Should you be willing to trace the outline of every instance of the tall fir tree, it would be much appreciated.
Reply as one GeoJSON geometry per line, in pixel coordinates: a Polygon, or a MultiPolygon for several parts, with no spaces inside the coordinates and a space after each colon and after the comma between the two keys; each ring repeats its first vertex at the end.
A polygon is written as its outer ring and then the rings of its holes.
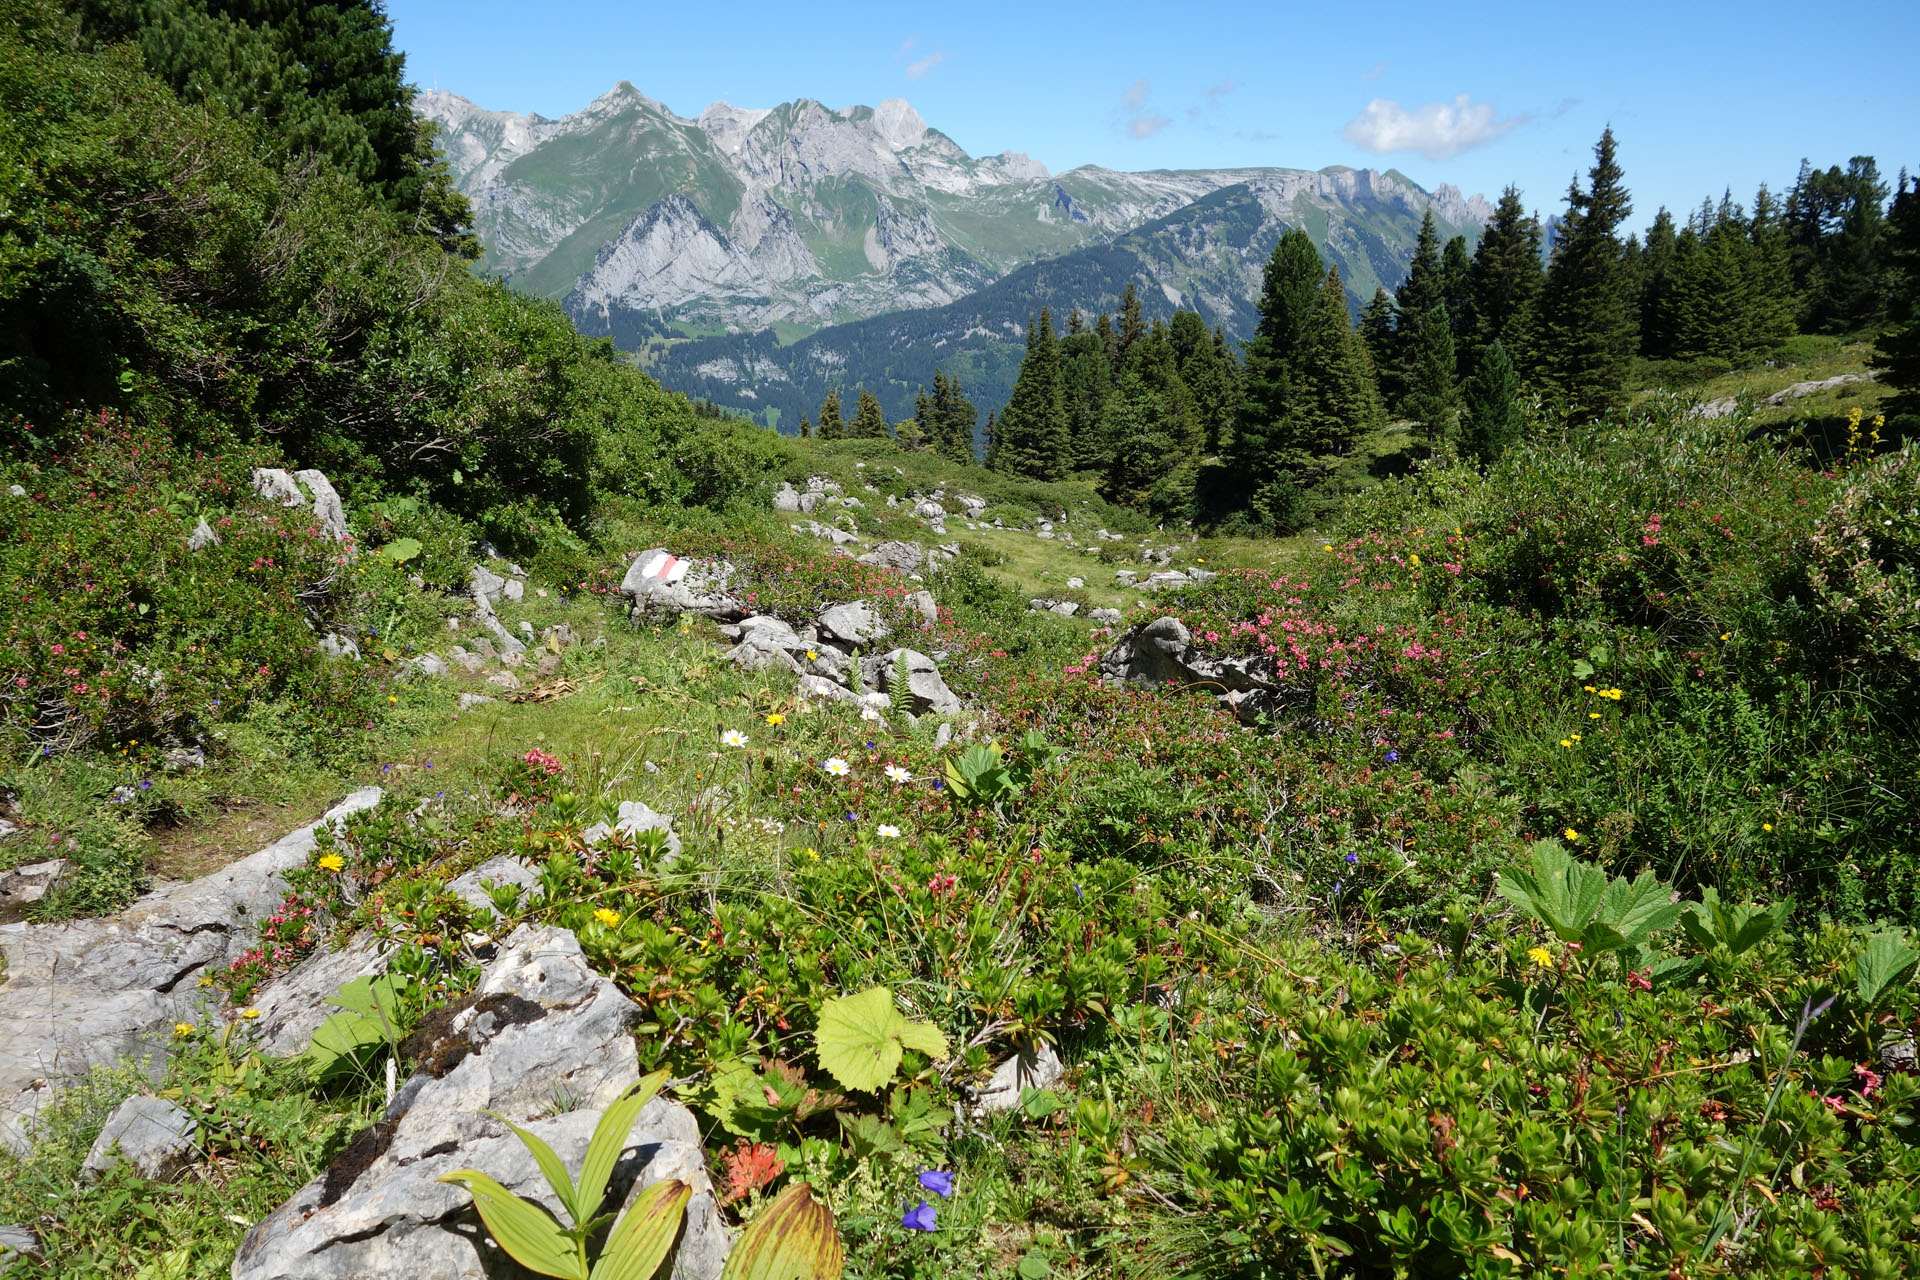
{"type": "Polygon", "coordinates": [[[1449,316],[1444,304],[1429,309],[1424,321],[1414,330],[1414,358],[1408,390],[1402,410],[1417,423],[1429,446],[1437,447],[1453,435],[1456,395],[1456,356],[1449,316]]]}
{"type": "Polygon", "coordinates": [[[1113,352],[1111,356],[1112,367],[1117,371],[1125,368],[1135,346],[1142,339],[1147,336],[1148,328],[1143,318],[1142,308],[1134,281],[1128,281],[1122,298],[1120,319],[1115,332],[1113,352]]]}
{"type": "Polygon", "coordinates": [[[1471,255],[1464,235],[1455,235],[1444,244],[1442,255],[1442,279],[1444,304],[1456,343],[1464,347],[1471,320],[1471,255]]]}
{"type": "Polygon", "coordinates": [[[1752,249],[1748,257],[1749,346],[1758,352],[1773,349],[1794,335],[1798,300],[1793,291],[1789,244],[1780,205],[1764,182],[1756,192],[1753,215],[1748,226],[1752,249]]]}
{"type": "Polygon", "coordinates": [[[1432,308],[1445,306],[1446,292],[1441,243],[1431,206],[1425,210],[1406,278],[1395,292],[1396,326],[1392,360],[1379,369],[1387,402],[1397,410],[1403,409],[1406,397],[1410,394],[1420,353],[1420,332],[1432,308]]]}
{"type": "Polygon", "coordinates": [[[1103,426],[1106,402],[1112,391],[1112,377],[1106,345],[1098,335],[1087,331],[1072,333],[1060,342],[1062,400],[1068,423],[1070,466],[1075,471],[1098,469],[1104,465],[1106,454],[1103,426]]]}
{"type": "Polygon", "coordinates": [[[1545,274],[1541,257],[1542,234],[1538,218],[1529,214],[1516,187],[1505,188],[1483,232],[1469,268],[1468,290],[1472,315],[1471,331],[1476,365],[1479,353],[1495,341],[1500,341],[1517,368],[1525,365],[1545,274]]]}
{"type": "Polygon", "coordinates": [[[1885,301],[1883,269],[1884,203],[1889,195],[1872,156],[1855,156],[1843,169],[1812,170],[1803,158],[1800,173],[1785,202],[1784,221],[1791,249],[1794,283],[1803,300],[1799,326],[1803,331],[1841,333],[1873,325],[1882,315],[1885,301]]]}
{"type": "Polygon", "coordinates": [[[1002,434],[999,428],[995,412],[989,409],[984,431],[984,448],[983,463],[989,470],[1001,471],[1002,434]]]}
{"type": "Polygon", "coordinates": [[[1070,437],[1060,386],[1060,353],[1049,310],[1043,306],[1038,318],[1029,325],[1026,350],[1008,404],[999,418],[1000,446],[997,456],[999,469],[1009,474],[1040,480],[1062,479],[1071,464],[1070,437]]]}
{"type": "Polygon", "coordinates": [[[839,389],[832,389],[828,394],[816,414],[815,437],[823,441],[840,439],[846,437],[846,428],[842,413],[839,389]]]}
{"type": "MultiPolygon", "coordinates": [[[[1902,170],[1888,217],[1889,278],[1888,299],[1889,326],[1879,339],[1873,363],[1885,381],[1900,393],[1895,403],[1901,414],[1920,414],[1920,183],[1910,185],[1908,175],[1902,170]]],[[[1920,421],[1906,426],[1908,435],[1920,434],[1920,421]]]]}
{"type": "Polygon", "coordinates": [[[1299,374],[1325,268],[1312,241],[1302,229],[1293,228],[1281,236],[1264,270],[1259,323],[1242,365],[1240,406],[1236,415],[1233,460],[1243,483],[1255,491],[1297,463],[1302,453],[1298,440],[1299,374]]]}
{"type": "MultiPolygon", "coordinates": [[[[1314,459],[1348,453],[1361,436],[1378,426],[1384,416],[1375,374],[1364,343],[1351,322],[1338,268],[1329,268],[1321,281],[1305,337],[1299,377],[1304,389],[1298,414],[1299,426],[1294,442],[1295,470],[1314,459]]],[[[1443,306],[1430,309],[1440,317],[1440,329],[1445,330],[1443,306]]]]}
{"type": "Polygon", "coordinates": [[[1673,335],[1667,329],[1669,301],[1678,251],[1678,238],[1672,214],[1662,205],[1648,230],[1640,265],[1638,305],[1641,354],[1653,359],[1671,358],[1673,349],[1673,335]]]}
{"type": "Polygon", "coordinates": [[[814,439],[814,428],[813,424],[807,415],[803,413],[801,419],[799,431],[800,439],[814,439]]]}
{"type": "Polygon", "coordinates": [[[855,417],[849,435],[856,439],[884,439],[889,437],[888,425],[879,400],[863,386],[858,397],[855,417]]]}
{"type": "Polygon", "coordinates": [[[1584,190],[1577,180],[1570,186],[1567,210],[1548,270],[1540,306],[1539,353],[1534,378],[1578,418],[1591,419],[1625,405],[1627,372],[1637,345],[1637,318],[1618,230],[1632,208],[1610,126],[1595,146],[1595,159],[1584,190]]]}
{"type": "Polygon", "coordinates": [[[1087,330],[1083,315],[1076,306],[1071,308],[1068,318],[1066,332],[1069,336],[1081,334],[1087,330]]]}
{"type": "Polygon", "coordinates": [[[1396,314],[1392,297],[1383,286],[1377,286],[1374,295],[1361,313],[1359,320],[1359,331],[1376,369],[1383,368],[1394,359],[1396,314]]]}
{"type": "Polygon", "coordinates": [[[936,368],[931,408],[933,424],[927,429],[935,451],[948,460],[963,465],[974,463],[974,437],[978,419],[977,409],[965,395],[959,379],[936,368]]]}
{"type": "Polygon", "coordinates": [[[1520,400],[1521,390],[1518,376],[1501,342],[1496,338],[1482,353],[1475,371],[1462,390],[1461,441],[1462,451],[1488,464],[1495,462],[1509,448],[1520,440],[1525,431],[1525,412],[1520,400]]]}

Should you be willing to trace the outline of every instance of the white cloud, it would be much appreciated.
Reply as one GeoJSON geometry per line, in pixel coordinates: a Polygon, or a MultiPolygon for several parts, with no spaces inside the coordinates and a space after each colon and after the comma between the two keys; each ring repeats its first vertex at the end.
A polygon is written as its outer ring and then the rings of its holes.
{"type": "Polygon", "coordinates": [[[1143,77],[1136,81],[1122,94],[1121,105],[1114,114],[1115,123],[1121,127],[1127,136],[1136,140],[1146,139],[1172,124],[1170,119],[1157,111],[1149,110],[1146,105],[1151,89],[1150,81],[1143,77]]]}
{"type": "Polygon", "coordinates": [[[936,51],[910,64],[905,71],[906,78],[911,81],[920,80],[945,61],[948,55],[942,51],[936,51]]]}
{"type": "Polygon", "coordinates": [[[1207,87],[1204,91],[1209,106],[1217,106],[1221,99],[1237,90],[1241,86],[1229,75],[1218,84],[1207,87]]]}
{"type": "Polygon", "coordinates": [[[1375,63],[1370,70],[1362,74],[1363,82],[1371,83],[1379,78],[1387,68],[1388,62],[1380,61],[1375,63]]]}
{"type": "Polygon", "coordinates": [[[918,37],[910,36],[904,39],[894,56],[895,60],[903,60],[918,43],[918,37]]]}
{"type": "Polygon", "coordinates": [[[1500,136],[1525,120],[1525,115],[1499,119],[1490,103],[1473,103],[1467,93],[1458,94],[1451,103],[1437,101],[1406,110],[1393,100],[1374,98],[1359,115],[1339,132],[1347,142],[1376,153],[1415,151],[1432,160],[1447,159],[1500,136]]]}

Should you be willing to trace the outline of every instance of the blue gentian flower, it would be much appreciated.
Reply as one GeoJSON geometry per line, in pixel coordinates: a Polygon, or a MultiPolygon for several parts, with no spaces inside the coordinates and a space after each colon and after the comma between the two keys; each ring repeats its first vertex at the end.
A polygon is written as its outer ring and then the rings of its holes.
{"type": "Polygon", "coordinates": [[[1399,753],[1395,750],[1389,750],[1383,758],[1386,763],[1396,763],[1399,759],[1399,753]]]}
{"type": "Polygon", "coordinates": [[[901,1220],[902,1226],[911,1231],[931,1232],[936,1229],[936,1209],[923,1199],[918,1205],[904,1214],[901,1220]]]}
{"type": "Polygon", "coordinates": [[[1350,865],[1357,864],[1359,860],[1358,853],[1349,851],[1346,855],[1344,859],[1346,863],[1350,865]]]}
{"type": "Polygon", "coordinates": [[[950,1171],[936,1170],[924,1170],[918,1176],[918,1182],[922,1188],[935,1194],[943,1199],[950,1198],[953,1191],[953,1176],[950,1171]]]}

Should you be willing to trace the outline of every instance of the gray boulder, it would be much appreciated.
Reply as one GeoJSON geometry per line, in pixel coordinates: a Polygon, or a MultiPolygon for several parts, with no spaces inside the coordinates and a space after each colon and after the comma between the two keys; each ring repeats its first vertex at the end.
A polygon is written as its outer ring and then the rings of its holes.
{"type": "Polygon", "coordinates": [[[1071,577],[1067,579],[1065,586],[1070,589],[1083,589],[1086,585],[1084,579],[1079,577],[1071,577]]]}
{"type": "Polygon", "coordinates": [[[205,517],[201,515],[187,540],[187,546],[190,551],[198,551],[213,545],[219,545],[222,540],[208,523],[205,517]]]}
{"type": "MultiPolygon", "coordinates": [[[[18,909],[42,900],[68,869],[68,859],[52,859],[18,866],[9,871],[0,873],[0,912],[10,908],[18,909]]],[[[0,836],[11,834],[12,823],[0,820],[0,824],[7,828],[0,836]]]]}
{"type": "Polygon", "coordinates": [[[1011,1110],[1018,1106],[1024,1089],[1049,1089],[1064,1079],[1064,1064],[1050,1045],[1042,1043],[1035,1049],[1024,1049],[1000,1064],[986,1083],[975,1092],[971,1110],[975,1116],[1011,1110]]]}
{"type": "Polygon", "coordinates": [[[447,661],[469,674],[475,674],[483,668],[485,660],[477,654],[468,651],[460,646],[452,646],[447,661]]]}
{"type": "Polygon", "coordinates": [[[671,556],[664,548],[654,548],[643,552],[633,561],[623,578],[620,590],[631,600],[635,618],[654,613],[670,615],[692,613],[720,620],[732,620],[743,616],[745,608],[729,589],[735,569],[724,561],[686,560],[687,571],[674,582],[648,573],[648,567],[662,563],[658,558],[671,556]]]}
{"type": "Polygon", "coordinates": [[[741,620],[738,626],[741,640],[753,635],[761,643],[785,650],[797,650],[805,647],[801,638],[782,619],[769,615],[756,615],[741,620]]]}
{"type": "Polygon", "coordinates": [[[866,647],[890,634],[890,627],[865,600],[831,606],[819,616],[818,625],[821,636],[830,644],[866,647]]]}
{"type": "Polygon", "coordinates": [[[321,653],[329,659],[359,661],[361,656],[356,643],[353,639],[334,632],[328,632],[322,637],[317,646],[321,653]]]}
{"type": "Polygon", "coordinates": [[[140,1178],[151,1181],[168,1181],[192,1162],[198,1143],[198,1123],[192,1115],[175,1103],[161,1098],[138,1095],[126,1099],[111,1113],[92,1146],[82,1168],[81,1180],[90,1182],[122,1164],[140,1178]]]}
{"type": "Polygon", "coordinates": [[[449,670],[447,663],[435,653],[429,652],[404,660],[400,665],[399,679],[406,679],[419,677],[432,678],[447,676],[449,670]]]}
{"type": "Polygon", "coordinates": [[[940,503],[929,500],[922,500],[914,505],[912,512],[917,517],[930,520],[942,520],[947,513],[940,503]]]}
{"type": "Polygon", "coordinates": [[[896,649],[863,661],[863,675],[868,685],[885,693],[891,703],[903,657],[906,670],[906,688],[910,698],[910,709],[914,715],[930,714],[943,715],[957,714],[964,706],[946,684],[934,660],[927,655],[911,649],[896,649]]]}
{"type": "Polygon", "coordinates": [[[503,594],[508,580],[485,565],[472,565],[469,572],[469,593],[478,607],[491,612],[497,598],[503,594]]]}
{"type": "MultiPolygon", "coordinates": [[[[421,1031],[420,1057],[436,1068],[413,1075],[397,1092],[381,1124],[360,1134],[332,1166],[246,1234],[232,1265],[233,1280],[475,1280],[517,1273],[480,1225],[466,1191],[436,1179],[461,1167],[483,1170],[511,1190],[560,1211],[531,1154],[495,1115],[520,1124],[546,1141],[570,1170],[578,1170],[600,1114],[641,1076],[631,1034],[639,1008],[587,965],[574,935],[561,929],[522,927],[487,968],[474,995],[436,1014],[421,1031]]],[[[638,1191],[662,1179],[677,1178],[694,1190],[670,1273],[678,1280],[713,1280],[723,1265],[728,1243],[704,1164],[697,1121],[682,1104],[657,1096],[639,1114],[608,1188],[608,1205],[625,1206],[638,1191]]]]}
{"type": "Polygon", "coordinates": [[[821,524],[817,520],[789,525],[791,531],[827,540],[836,547],[857,544],[860,540],[856,534],[836,526],[821,524]]]}
{"type": "Polygon", "coordinates": [[[772,501],[773,510],[780,512],[797,512],[801,510],[801,495],[789,483],[783,482],[775,492],[772,501]]]}
{"type": "Polygon", "coordinates": [[[524,600],[525,588],[523,579],[510,578],[505,580],[501,592],[507,601],[518,604],[524,600]]]}
{"type": "Polygon", "coordinates": [[[306,488],[311,495],[310,507],[324,537],[340,542],[348,541],[350,537],[344,513],[343,502],[325,475],[318,470],[309,468],[294,472],[293,479],[306,488]]]}
{"type": "Polygon", "coordinates": [[[1095,608],[1090,610],[1088,615],[1091,620],[1103,626],[1117,626],[1123,621],[1123,615],[1119,610],[1110,608],[1095,608]]]}
{"type": "Polygon", "coordinates": [[[597,822],[582,833],[582,840],[591,847],[603,842],[612,834],[617,832],[630,838],[645,830],[660,830],[666,832],[666,849],[669,856],[677,856],[681,850],[681,840],[672,829],[671,820],[640,801],[623,801],[618,806],[614,823],[597,822]]]}
{"type": "Polygon", "coordinates": [[[859,562],[869,565],[894,568],[906,573],[917,573],[927,564],[927,555],[924,549],[915,543],[896,540],[890,540],[878,544],[870,551],[858,557],[859,562]]]}
{"type": "Polygon", "coordinates": [[[779,670],[797,674],[802,670],[801,664],[765,632],[753,631],[745,634],[739,643],[722,655],[726,660],[742,670],[752,672],[779,670]]]}
{"type": "Polygon", "coordinates": [[[904,601],[920,618],[924,626],[931,627],[938,621],[937,605],[931,593],[925,590],[920,590],[909,594],[904,601]]]}

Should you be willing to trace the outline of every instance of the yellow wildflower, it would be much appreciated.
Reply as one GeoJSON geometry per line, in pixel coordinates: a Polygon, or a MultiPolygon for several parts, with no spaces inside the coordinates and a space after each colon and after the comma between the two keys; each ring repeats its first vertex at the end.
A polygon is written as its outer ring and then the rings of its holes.
{"type": "Polygon", "coordinates": [[[176,1022],[173,1029],[175,1037],[184,1038],[190,1036],[195,1033],[195,1027],[192,1023],[184,1022],[176,1022]]]}
{"type": "Polygon", "coordinates": [[[816,651],[812,649],[806,650],[806,655],[809,661],[814,661],[818,659],[818,655],[816,651]]]}
{"type": "Polygon", "coordinates": [[[1578,831],[1568,826],[1563,832],[1564,837],[1570,842],[1578,842],[1581,837],[1578,831]]]}
{"type": "Polygon", "coordinates": [[[620,923],[621,917],[619,912],[604,907],[594,910],[594,918],[602,924],[608,927],[615,927],[620,923]]]}
{"type": "Polygon", "coordinates": [[[1770,823],[1763,823],[1762,828],[1764,832],[1773,832],[1773,825],[1770,823]]]}
{"type": "Polygon", "coordinates": [[[1570,735],[1572,741],[1577,742],[1581,741],[1581,735],[1574,733],[1570,735]]]}
{"type": "Polygon", "coordinates": [[[1587,685],[1588,686],[1583,686],[1584,690],[1591,693],[1599,693],[1595,686],[1587,685]]]}
{"type": "Polygon", "coordinates": [[[820,859],[820,855],[816,848],[812,847],[807,847],[804,851],[805,856],[817,863],[820,859]]]}
{"type": "Polygon", "coordinates": [[[1329,544],[1325,544],[1322,549],[1326,552],[1329,552],[1333,550],[1332,546],[1329,544]]]}
{"type": "Polygon", "coordinates": [[[1413,567],[1419,567],[1421,563],[1420,557],[1417,553],[1410,556],[1410,565],[1413,567]]]}
{"type": "Polygon", "coordinates": [[[1559,745],[1564,748],[1570,748],[1575,744],[1569,739],[1564,738],[1560,740],[1559,745]]]}
{"type": "Polygon", "coordinates": [[[1588,713],[1590,719],[1601,719],[1601,714],[1597,712],[1588,713]]]}
{"type": "Polygon", "coordinates": [[[341,855],[334,853],[329,853],[318,859],[317,864],[320,868],[329,872],[340,872],[344,867],[344,860],[341,855]]]}
{"type": "Polygon", "coordinates": [[[776,712],[765,715],[765,723],[771,726],[777,726],[783,723],[785,718],[783,714],[776,712]]]}
{"type": "Polygon", "coordinates": [[[260,1009],[250,1007],[242,1011],[242,1017],[246,1019],[257,1019],[260,1015],[260,1009]]]}
{"type": "Polygon", "coordinates": [[[1528,950],[1527,957],[1537,968],[1544,970],[1553,968],[1554,963],[1554,955],[1548,948],[1541,946],[1536,946],[1528,950]]]}

